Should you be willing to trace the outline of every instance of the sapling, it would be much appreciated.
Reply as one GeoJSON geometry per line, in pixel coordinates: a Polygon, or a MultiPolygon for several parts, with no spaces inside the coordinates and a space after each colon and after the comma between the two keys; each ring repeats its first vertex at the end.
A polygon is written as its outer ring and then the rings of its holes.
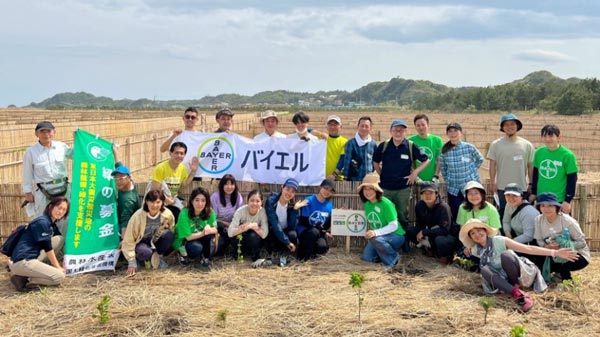
{"type": "Polygon", "coordinates": [[[562,280],[562,282],[558,284],[558,289],[564,292],[569,292],[574,294],[583,308],[586,315],[589,320],[589,313],[586,306],[584,301],[581,295],[582,286],[583,282],[580,276],[575,276],[569,280],[562,280]]]}
{"type": "Polygon", "coordinates": [[[527,331],[525,326],[523,325],[516,325],[514,326],[513,326],[510,332],[510,337],[526,337],[526,333],[527,331]]]}
{"type": "Polygon", "coordinates": [[[244,257],[242,253],[242,242],[243,236],[244,235],[241,234],[237,235],[238,242],[237,249],[237,259],[238,263],[244,263],[244,257]]]}
{"type": "Polygon", "coordinates": [[[494,307],[496,304],[496,302],[494,298],[488,297],[483,297],[479,299],[479,303],[483,308],[485,312],[484,315],[484,325],[487,324],[487,316],[490,308],[494,307]]]}
{"type": "Polygon", "coordinates": [[[358,305],[358,321],[361,322],[361,307],[363,300],[363,298],[361,292],[362,284],[364,283],[364,279],[365,279],[364,275],[358,272],[352,272],[351,271],[349,284],[357,291],[358,305]]]}
{"type": "Polygon", "coordinates": [[[226,325],[227,316],[228,312],[227,309],[220,309],[217,313],[217,317],[216,319],[218,324],[222,326],[224,328],[226,325]]]}
{"type": "Polygon", "coordinates": [[[96,307],[99,313],[100,314],[95,314],[91,316],[94,318],[99,318],[101,324],[107,323],[110,319],[109,313],[108,312],[109,306],[111,299],[109,295],[105,295],[96,307]]]}

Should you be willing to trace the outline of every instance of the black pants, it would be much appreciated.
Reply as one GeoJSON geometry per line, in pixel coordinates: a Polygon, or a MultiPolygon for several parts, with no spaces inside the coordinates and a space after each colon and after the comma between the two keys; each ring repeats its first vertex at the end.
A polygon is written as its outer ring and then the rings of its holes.
{"type": "MultiPolygon", "coordinates": [[[[429,236],[429,241],[431,245],[431,249],[434,254],[438,257],[452,257],[457,247],[458,240],[450,234],[447,235],[429,236]]],[[[417,243],[416,237],[419,231],[416,227],[412,226],[407,229],[405,237],[413,243],[417,243]]]]}
{"type": "MultiPolygon", "coordinates": [[[[270,230],[267,239],[267,249],[269,253],[280,252],[286,253],[289,252],[289,248],[282,242],[278,239],[274,232],[270,230]]],[[[288,238],[290,242],[297,246],[298,244],[298,236],[296,230],[292,230],[284,229],[284,231],[288,238]]]]}
{"type": "MultiPolygon", "coordinates": [[[[249,230],[241,234],[242,236],[241,250],[244,257],[250,257],[254,262],[260,258],[260,251],[262,244],[262,238],[253,230],[249,230]]],[[[236,237],[231,238],[231,242],[235,251],[235,255],[237,259],[238,254],[237,251],[239,241],[236,235],[236,237]]]]}
{"type": "Polygon", "coordinates": [[[300,235],[299,240],[298,250],[298,260],[307,260],[316,257],[317,254],[325,254],[329,248],[326,239],[320,230],[316,228],[308,228],[303,231],[300,235]]]}

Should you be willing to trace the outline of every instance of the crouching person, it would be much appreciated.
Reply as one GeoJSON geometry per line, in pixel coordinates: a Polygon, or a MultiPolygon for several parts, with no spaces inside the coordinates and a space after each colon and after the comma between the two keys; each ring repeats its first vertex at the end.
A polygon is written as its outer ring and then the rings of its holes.
{"type": "Polygon", "coordinates": [[[161,190],[151,190],[146,194],[145,201],[142,208],[135,212],[130,219],[122,243],[122,250],[125,258],[128,262],[128,276],[134,276],[138,267],[138,261],[143,262],[146,268],[150,269],[151,266],[154,269],[163,268],[167,266],[161,257],[168,254],[172,251],[171,246],[173,242],[174,238],[173,230],[175,222],[174,217],[170,210],[165,207],[165,197],[161,190]]]}
{"type": "Polygon", "coordinates": [[[300,207],[300,214],[298,228],[299,238],[298,259],[304,261],[326,253],[329,249],[326,238],[332,237],[328,230],[331,226],[331,218],[333,207],[330,199],[335,191],[333,181],[325,179],[320,185],[319,192],[306,198],[306,199],[297,203],[296,208],[300,207]]]}
{"type": "Polygon", "coordinates": [[[10,279],[17,291],[25,291],[28,285],[43,285],[50,286],[59,285],[65,277],[65,270],[60,264],[53,248],[53,234],[57,231],[56,222],[66,217],[69,209],[69,201],[64,197],[54,197],[46,207],[42,215],[30,222],[18,242],[13,252],[12,256],[11,275],[10,279]],[[42,249],[50,265],[40,261],[40,256],[42,249]]]}
{"type": "Polygon", "coordinates": [[[410,241],[425,249],[428,255],[438,257],[441,264],[446,265],[451,262],[458,242],[452,232],[453,225],[450,207],[447,203],[441,201],[436,184],[432,182],[425,182],[420,185],[421,200],[415,205],[416,226],[408,228],[406,236],[410,241]]]}
{"type": "Polygon", "coordinates": [[[560,257],[569,261],[575,261],[579,259],[577,252],[573,252],[569,247],[557,250],[522,244],[503,236],[495,236],[497,230],[490,227],[485,223],[477,219],[469,219],[461,228],[459,237],[464,246],[471,249],[472,253],[480,258],[481,277],[484,291],[488,293],[494,293],[499,292],[511,295],[523,312],[527,312],[533,307],[534,301],[530,295],[519,288],[524,287],[530,287],[539,292],[545,290],[547,286],[540,271],[535,264],[526,258],[517,256],[515,252],[533,255],[560,257]]]}
{"type": "Polygon", "coordinates": [[[179,253],[180,263],[185,265],[194,260],[198,259],[202,266],[207,267],[211,265],[212,257],[216,252],[218,243],[218,235],[216,215],[211,206],[209,194],[206,189],[200,187],[193,190],[188,200],[187,208],[183,209],[179,216],[175,230],[175,238],[173,246],[179,253]]]}
{"type": "Polygon", "coordinates": [[[264,240],[267,236],[269,231],[267,218],[265,210],[262,206],[262,193],[256,189],[249,192],[247,199],[247,205],[237,209],[228,228],[228,234],[232,241],[234,248],[237,247],[237,259],[240,253],[244,256],[250,256],[253,262],[260,258],[260,251],[264,240]]]}

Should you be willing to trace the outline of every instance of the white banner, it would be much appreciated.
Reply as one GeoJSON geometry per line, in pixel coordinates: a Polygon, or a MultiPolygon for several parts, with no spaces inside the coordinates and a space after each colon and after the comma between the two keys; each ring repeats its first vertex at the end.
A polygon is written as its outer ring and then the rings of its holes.
{"type": "Polygon", "coordinates": [[[228,173],[233,175],[237,180],[265,183],[272,183],[283,184],[287,178],[295,178],[302,185],[319,185],[325,177],[326,140],[308,141],[284,138],[275,138],[259,142],[255,142],[251,139],[235,134],[219,133],[198,133],[188,136],[185,142],[188,149],[184,162],[187,168],[192,156],[197,156],[200,163],[196,176],[201,177],[219,178],[228,173]]]}

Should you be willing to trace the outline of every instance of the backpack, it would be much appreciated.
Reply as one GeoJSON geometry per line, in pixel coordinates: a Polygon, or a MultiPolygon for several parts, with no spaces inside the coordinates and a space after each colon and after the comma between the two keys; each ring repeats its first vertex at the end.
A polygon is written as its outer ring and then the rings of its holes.
{"type": "Polygon", "coordinates": [[[5,241],[0,250],[0,254],[1,253],[9,257],[11,257],[20,239],[27,228],[27,224],[22,224],[15,228],[5,241]]]}
{"type": "MultiPolygon", "coordinates": [[[[409,147],[409,159],[410,159],[412,164],[411,167],[411,172],[415,170],[416,168],[416,161],[413,160],[413,141],[406,139],[408,141],[409,147]]],[[[385,140],[382,151],[382,155],[384,153],[388,145],[389,141],[389,139],[385,140]]]]}

